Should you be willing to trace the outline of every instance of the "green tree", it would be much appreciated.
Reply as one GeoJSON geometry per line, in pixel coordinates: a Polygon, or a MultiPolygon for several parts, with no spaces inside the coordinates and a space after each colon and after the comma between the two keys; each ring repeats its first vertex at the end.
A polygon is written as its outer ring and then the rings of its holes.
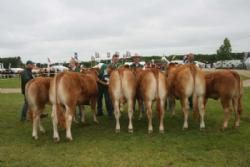
{"type": "Polygon", "coordinates": [[[218,60],[222,60],[222,61],[231,59],[231,54],[232,50],[230,40],[227,38],[225,38],[223,43],[217,51],[217,58],[218,60]]]}

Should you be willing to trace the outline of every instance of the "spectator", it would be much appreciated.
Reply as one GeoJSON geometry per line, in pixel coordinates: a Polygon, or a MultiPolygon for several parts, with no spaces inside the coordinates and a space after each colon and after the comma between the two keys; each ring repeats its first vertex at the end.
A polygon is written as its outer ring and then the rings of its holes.
{"type": "Polygon", "coordinates": [[[81,68],[80,69],[80,65],[77,59],[72,58],[70,61],[69,65],[71,69],[71,71],[80,72],[81,68]]]}
{"type": "MultiPolygon", "coordinates": [[[[108,92],[108,88],[106,85],[98,84],[98,90],[99,90],[97,106],[97,116],[102,116],[103,114],[103,95],[105,99],[106,109],[107,111],[109,116],[112,117],[113,115],[113,108],[111,99],[108,92]]],[[[119,63],[119,56],[118,54],[114,54],[111,61],[112,61],[110,65],[103,64],[101,67],[98,77],[99,77],[99,79],[105,82],[109,82],[109,74],[110,74],[109,70],[112,69],[118,68],[119,66],[118,61],[119,63]]]]}
{"type": "Polygon", "coordinates": [[[24,96],[24,102],[21,113],[21,121],[25,121],[26,119],[28,107],[27,101],[25,95],[25,87],[28,81],[31,81],[29,80],[33,79],[32,72],[33,66],[34,68],[34,63],[32,61],[28,60],[26,63],[26,67],[21,74],[21,89],[22,93],[24,96]]]}
{"type": "Polygon", "coordinates": [[[132,56],[133,62],[130,66],[132,68],[143,68],[143,65],[140,64],[140,56],[138,54],[134,54],[136,55],[132,56]]]}
{"type": "Polygon", "coordinates": [[[187,54],[185,57],[184,55],[184,61],[183,59],[184,63],[185,64],[193,64],[194,62],[194,55],[191,53],[187,54]]]}

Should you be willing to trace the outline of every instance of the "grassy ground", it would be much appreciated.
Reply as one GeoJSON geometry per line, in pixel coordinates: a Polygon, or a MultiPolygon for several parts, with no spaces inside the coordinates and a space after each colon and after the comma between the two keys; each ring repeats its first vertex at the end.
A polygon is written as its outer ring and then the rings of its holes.
{"type": "Polygon", "coordinates": [[[241,80],[249,80],[250,78],[246,76],[242,75],[240,75],[241,80]]]}
{"type": "MultiPolygon", "coordinates": [[[[21,86],[20,81],[21,83],[20,79],[21,78],[10,78],[6,79],[0,79],[0,88],[20,88],[20,84],[21,86]]],[[[240,75],[240,76],[242,80],[246,80],[250,79],[249,77],[242,75],[240,75]]]]}
{"type": "Polygon", "coordinates": [[[19,77],[17,78],[12,78],[4,79],[0,79],[0,88],[19,88],[21,84],[20,78],[19,77]]]}
{"type": "MultiPolygon", "coordinates": [[[[73,124],[73,135],[74,141],[69,143],[65,139],[65,131],[60,129],[61,139],[60,143],[55,144],[52,139],[52,125],[49,118],[44,119],[43,122],[47,130],[46,134],[40,134],[38,142],[31,139],[31,125],[29,122],[23,123],[19,122],[20,109],[22,104],[23,98],[20,94],[0,94],[0,166],[33,166],[109,166],[155,166],[153,167],[162,166],[223,166],[249,166],[250,162],[250,107],[249,103],[250,95],[250,88],[246,88],[244,99],[244,112],[242,118],[240,129],[232,129],[233,117],[230,121],[230,128],[223,132],[219,130],[223,117],[223,113],[218,102],[210,100],[208,104],[206,116],[206,125],[207,127],[205,131],[199,131],[199,124],[190,117],[190,126],[188,131],[182,131],[183,118],[178,105],[177,110],[177,114],[173,119],[167,111],[165,122],[165,127],[167,131],[163,134],[158,134],[158,121],[156,113],[153,120],[155,132],[151,135],[147,135],[147,120],[145,116],[141,121],[137,121],[137,112],[134,121],[134,134],[127,134],[127,128],[128,122],[126,113],[122,113],[121,124],[121,134],[115,134],[115,121],[104,116],[99,118],[100,125],[95,125],[92,120],[90,111],[87,115],[88,125],[79,125],[73,124]]],[[[50,111],[49,106],[45,110],[50,111]]]]}

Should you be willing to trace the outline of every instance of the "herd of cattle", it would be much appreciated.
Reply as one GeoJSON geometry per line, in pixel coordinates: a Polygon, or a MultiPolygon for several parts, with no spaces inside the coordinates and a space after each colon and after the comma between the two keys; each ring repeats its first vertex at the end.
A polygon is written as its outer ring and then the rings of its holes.
{"type": "MultiPolygon", "coordinates": [[[[71,125],[75,115],[76,106],[81,105],[90,105],[93,113],[94,122],[98,122],[96,116],[96,108],[98,92],[98,84],[107,84],[114,109],[114,114],[116,121],[116,132],[120,132],[120,108],[122,104],[126,102],[128,106],[128,116],[129,120],[128,127],[128,132],[133,132],[133,117],[135,101],[137,100],[139,105],[139,112],[141,112],[142,105],[145,105],[148,119],[148,132],[153,133],[152,118],[152,103],[156,101],[156,109],[158,112],[160,122],[159,129],[160,133],[164,133],[164,124],[165,104],[167,101],[171,103],[171,110],[173,115],[175,112],[174,106],[176,98],[180,100],[184,117],[183,129],[188,128],[189,102],[188,98],[192,97],[193,105],[194,115],[200,119],[200,129],[205,128],[204,115],[205,117],[205,106],[208,98],[220,99],[222,105],[224,110],[224,119],[222,129],[227,128],[232,107],[236,115],[234,127],[238,127],[240,122],[240,116],[242,112],[242,101],[243,89],[242,82],[238,73],[228,70],[219,71],[210,73],[206,73],[192,64],[181,65],[175,64],[169,64],[165,72],[155,69],[131,69],[125,66],[115,69],[107,69],[110,74],[109,84],[105,83],[98,79],[96,69],[88,69],[84,70],[80,73],[72,72],[66,72],[58,73],[54,78],[44,77],[38,77],[28,82],[26,86],[26,96],[29,108],[29,114],[33,121],[32,137],[38,140],[38,129],[43,132],[44,129],[41,123],[40,116],[44,109],[46,104],[52,104],[52,109],[53,137],[55,141],[59,141],[58,125],[66,128],[66,138],[72,141],[71,125]]],[[[82,111],[82,116],[81,121],[85,123],[84,111],[82,111]]]]}

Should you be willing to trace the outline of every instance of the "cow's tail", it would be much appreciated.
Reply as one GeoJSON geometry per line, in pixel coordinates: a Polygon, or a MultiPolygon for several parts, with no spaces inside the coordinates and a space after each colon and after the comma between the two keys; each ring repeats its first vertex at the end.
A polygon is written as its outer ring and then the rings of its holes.
{"type": "Polygon", "coordinates": [[[242,101],[243,93],[243,83],[241,79],[240,81],[240,95],[238,101],[238,111],[237,111],[239,115],[241,115],[243,111],[242,101]]]}
{"type": "Polygon", "coordinates": [[[33,110],[31,109],[30,102],[30,98],[29,100],[30,97],[28,95],[29,88],[33,80],[32,80],[28,82],[25,87],[25,100],[27,101],[28,109],[27,113],[28,119],[29,120],[30,120],[32,124],[33,121],[33,110]]]}
{"type": "Polygon", "coordinates": [[[239,96],[237,104],[238,108],[237,109],[238,114],[241,115],[243,111],[242,103],[243,91],[243,83],[241,79],[240,78],[239,74],[237,72],[231,71],[237,81],[238,89],[239,94],[238,92],[238,94],[239,96]]]}
{"type": "Polygon", "coordinates": [[[159,95],[159,90],[160,92],[159,87],[159,75],[160,75],[158,70],[156,69],[152,69],[152,71],[155,77],[156,81],[156,106],[158,114],[159,119],[160,118],[162,113],[161,112],[161,103],[159,95]]]}
{"type": "Polygon", "coordinates": [[[58,121],[59,126],[63,128],[67,127],[66,126],[65,121],[65,117],[63,112],[60,106],[59,107],[60,103],[58,99],[58,84],[60,81],[61,75],[64,73],[60,73],[56,75],[53,81],[54,82],[52,90],[53,88],[54,92],[54,102],[56,106],[56,114],[58,121]]]}
{"type": "Polygon", "coordinates": [[[196,119],[200,118],[199,117],[199,113],[198,104],[199,106],[198,98],[196,94],[196,83],[197,69],[196,65],[192,64],[189,64],[189,68],[192,75],[193,81],[193,86],[192,99],[193,107],[192,105],[193,111],[193,117],[196,119]]]}

